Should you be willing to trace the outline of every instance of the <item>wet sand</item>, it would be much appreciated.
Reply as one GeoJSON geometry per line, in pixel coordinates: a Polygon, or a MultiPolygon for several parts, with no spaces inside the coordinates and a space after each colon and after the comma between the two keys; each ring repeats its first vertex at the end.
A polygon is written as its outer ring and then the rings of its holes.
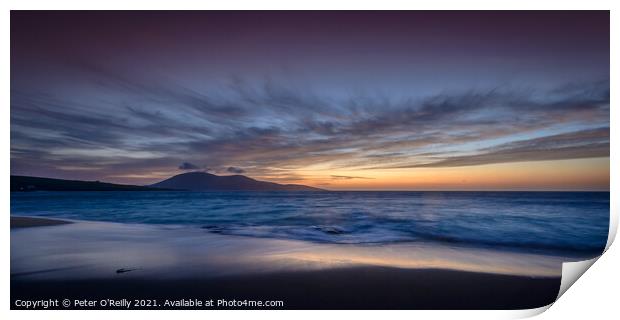
{"type": "MultiPolygon", "coordinates": [[[[14,228],[11,232],[11,308],[16,309],[15,300],[64,299],[157,299],[157,309],[175,309],[163,305],[165,300],[193,299],[214,300],[217,305],[210,307],[183,306],[179,309],[199,309],[228,308],[217,304],[217,300],[282,300],[284,309],[526,309],[544,306],[554,302],[559,289],[562,257],[474,249],[413,245],[367,246],[324,245],[295,241],[216,235],[194,228],[73,221],[73,223],[41,228],[14,228]]],[[[49,226],[51,222],[34,223],[38,218],[17,218],[31,226],[42,225],[49,226]]],[[[103,309],[127,309],[108,305],[103,309]]],[[[132,309],[154,309],[133,305],[132,309]]],[[[67,309],[60,304],[56,309],[67,309]]]]}
{"type": "MultiPolygon", "coordinates": [[[[215,307],[183,307],[179,309],[228,309],[217,305],[217,300],[282,300],[284,307],[270,307],[266,309],[528,309],[548,305],[556,299],[560,284],[560,278],[529,277],[428,269],[407,269],[366,266],[362,267],[341,268],[311,271],[288,272],[220,277],[171,280],[130,278],[120,275],[114,279],[62,281],[58,280],[32,281],[11,279],[11,299],[88,299],[92,300],[109,299],[156,299],[160,309],[175,309],[161,306],[165,300],[189,299],[214,300],[215,307]]],[[[149,309],[153,308],[132,306],[132,309],[149,309]]],[[[107,307],[104,309],[127,309],[123,307],[107,307]]],[[[229,309],[253,309],[246,307],[237,307],[229,309]]],[[[61,306],[55,309],[66,309],[61,306]]]]}

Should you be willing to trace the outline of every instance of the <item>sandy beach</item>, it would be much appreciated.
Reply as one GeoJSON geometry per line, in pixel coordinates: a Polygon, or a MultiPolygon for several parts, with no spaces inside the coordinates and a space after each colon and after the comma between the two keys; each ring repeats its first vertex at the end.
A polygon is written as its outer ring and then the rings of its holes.
{"type": "MultiPolygon", "coordinates": [[[[11,279],[11,299],[55,299],[59,298],[100,300],[105,299],[156,299],[160,305],[166,300],[194,299],[209,300],[279,300],[284,302],[283,309],[523,309],[540,307],[551,303],[556,299],[561,278],[530,277],[502,275],[431,269],[407,269],[366,266],[309,271],[287,272],[232,276],[212,278],[195,278],[175,280],[149,279],[135,279],[120,276],[110,280],[76,280],[64,281],[56,280],[34,281],[11,279]]],[[[208,309],[227,309],[223,306],[215,306],[208,309]]],[[[133,307],[140,309],[151,309],[147,307],[133,307]]],[[[55,309],[66,309],[61,306],[55,309]]]]}
{"type": "MultiPolygon", "coordinates": [[[[441,248],[405,245],[383,246],[332,246],[293,241],[215,235],[202,230],[171,226],[159,227],[140,225],[74,221],[20,217],[12,217],[12,224],[47,227],[35,228],[11,228],[11,292],[12,308],[19,310],[14,301],[29,299],[155,299],[161,303],[166,300],[194,299],[235,300],[282,300],[286,309],[517,309],[540,307],[553,302],[559,289],[562,258],[488,251],[468,251],[461,248],[441,248]],[[493,267],[488,264],[491,260],[497,261],[493,267]]],[[[106,305],[106,309],[123,308],[106,305]]]]}

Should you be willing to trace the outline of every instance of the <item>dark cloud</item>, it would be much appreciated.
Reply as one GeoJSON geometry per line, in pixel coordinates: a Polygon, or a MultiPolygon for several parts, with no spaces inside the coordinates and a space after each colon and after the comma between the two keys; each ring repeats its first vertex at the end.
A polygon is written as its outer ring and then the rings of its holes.
{"type": "Polygon", "coordinates": [[[236,174],[240,174],[245,173],[245,170],[242,169],[237,167],[228,167],[226,170],[227,172],[236,174]]]}
{"type": "Polygon", "coordinates": [[[183,170],[195,170],[200,169],[200,167],[188,162],[184,162],[180,165],[179,165],[178,169],[183,170]]]}
{"type": "Polygon", "coordinates": [[[344,180],[361,179],[373,179],[375,178],[357,176],[353,176],[337,175],[331,175],[331,178],[337,180],[344,180]]]}

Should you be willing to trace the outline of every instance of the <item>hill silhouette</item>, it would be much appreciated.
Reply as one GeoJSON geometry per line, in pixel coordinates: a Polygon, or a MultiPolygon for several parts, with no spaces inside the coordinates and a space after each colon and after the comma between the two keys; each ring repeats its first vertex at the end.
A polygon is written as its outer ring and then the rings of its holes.
{"type": "Polygon", "coordinates": [[[294,184],[281,184],[257,180],[241,175],[220,176],[204,172],[189,172],[177,175],[157,183],[151,185],[148,187],[159,188],[174,189],[196,191],[325,191],[322,189],[302,185],[294,184]]]}
{"type": "Polygon", "coordinates": [[[88,181],[70,180],[49,178],[12,175],[11,176],[11,186],[10,188],[11,192],[44,191],[166,191],[168,190],[142,186],[117,184],[94,181],[88,181]]]}

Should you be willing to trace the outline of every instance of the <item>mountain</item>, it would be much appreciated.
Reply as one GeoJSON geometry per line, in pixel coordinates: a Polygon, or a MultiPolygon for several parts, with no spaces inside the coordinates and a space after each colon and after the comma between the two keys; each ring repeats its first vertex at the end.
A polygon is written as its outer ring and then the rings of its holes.
{"type": "Polygon", "coordinates": [[[148,186],[125,185],[119,184],[107,183],[96,181],[84,181],[11,175],[11,192],[38,191],[167,191],[174,190],[197,191],[325,191],[321,189],[302,185],[288,184],[280,184],[255,180],[242,175],[223,176],[219,176],[203,172],[190,172],[188,173],[180,174],[155,184],[148,186]]]}
{"type": "Polygon", "coordinates": [[[11,192],[30,191],[167,191],[164,189],[160,189],[142,186],[114,184],[95,181],[84,181],[47,178],[23,176],[11,175],[11,192]]]}
{"type": "Polygon", "coordinates": [[[190,172],[177,175],[163,181],[149,186],[151,187],[188,190],[193,191],[325,191],[322,189],[301,185],[291,184],[279,184],[270,182],[260,181],[241,175],[220,176],[203,172],[190,172]]]}

